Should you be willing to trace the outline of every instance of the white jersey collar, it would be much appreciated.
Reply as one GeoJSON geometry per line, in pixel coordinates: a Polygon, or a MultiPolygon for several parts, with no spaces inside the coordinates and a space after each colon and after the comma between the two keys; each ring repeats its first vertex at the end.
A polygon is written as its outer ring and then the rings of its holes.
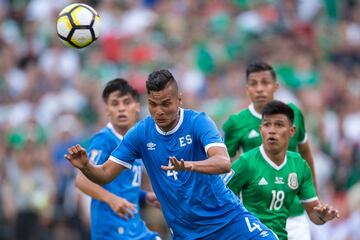
{"type": "Polygon", "coordinates": [[[249,110],[252,115],[257,118],[260,119],[262,118],[261,114],[256,111],[254,107],[254,105],[252,102],[248,107],[249,110]]]}
{"type": "Polygon", "coordinates": [[[157,132],[163,135],[169,135],[175,133],[180,127],[183,121],[184,115],[184,109],[180,108],[179,107],[180,113],[180,117],[178,122],[176,126],[171,130],[167,132],[162,131],[156,123],[155,121],[155,125],[157,132]]]}
{"type": "Polygon", "coordinates": [[[274,168],[274,169],[279,170],[286,165],[287,159],[287,155],[285,155],[285,158],[282,164],[278,166],[279,165],[277,165],[267,156],[265,151],[264,148],[263,143],[260,147],[260,151],[263,157],[268,163],[268,164],[274,168]]]}
{"type": "Polygon", "coordinates": [[[109,128],[116,137],[120,140],[124,139],[123,138],[123,136],[117,132],[111,123],[110,122],[106,125],[107,127],[108,128],[109,128]]]}

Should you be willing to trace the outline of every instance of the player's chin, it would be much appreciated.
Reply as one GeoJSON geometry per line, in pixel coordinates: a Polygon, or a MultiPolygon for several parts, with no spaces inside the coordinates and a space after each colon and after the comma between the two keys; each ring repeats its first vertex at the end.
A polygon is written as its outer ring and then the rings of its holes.
{"type": "Polygon", "coordinates": [[[169,125],[169,121],[165,120],[161,120],[163,119],[159,120],[159,118],[157,121],[156,119],[156,124],[160,127],[165,127],[169,125]]]}
{"type": "Polygon", "coordinates": [[[116,126],[121,129],[128,128],[132,127],[131,126],[131,125],[129,120],[119,120],[116,122],[116,126]]]}
{"type": "Polygon", "coordinates": [[[267,97],[261,96],[263,97],[255,97],[254,102],[258,104],[263,104],[269,102],[269,99],[267,97]]]}
{"type": "Polygon", "coordinates": [[[279,142],[273,141],[268,141],[267,140],[266,145],[269,150],[273,150],[275,151],[279,149],[280,147],[278,143],[279,142]]]}

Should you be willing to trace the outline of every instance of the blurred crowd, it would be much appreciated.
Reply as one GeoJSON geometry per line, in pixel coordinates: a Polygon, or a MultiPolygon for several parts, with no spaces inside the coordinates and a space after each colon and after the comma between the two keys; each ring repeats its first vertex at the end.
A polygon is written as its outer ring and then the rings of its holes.
{"type": "MultiPolygon", "coordinates": [[[[281,87],[277,94],[278,99],[297,104],[304,112],[308,134],[314,155],[320,197],[340,209],[341,218],[324,226],[312,226],[313,239],[353,240],[360,235],[360,10],[360,2],[356,0],[233,0],[226,1],[210,0],[115,0],[81,1],[94,7],[99,13],[102,24],[102,36],[92,45],[79,51],[65,46],[56,35],[56,18],[61,9],[72,2],[68,0],[0,0],[0,239],[89,239],[88,199],[79,193],[74,186],[74,168],[62,157],[70,145],[80,143],[86,146],[89,137],[107,122],[100,96],[104,83],[116,77],[127,78],[141,93],[145,95],[145,80],[151,71],[158,68],[169,68],[177,79],[184,97],[184,106],[207,112],[218,124],[219,129],[230,114],[238,111],[250,103],[246,95],[245,72],[246,65],[253,60],[263,59],[275,67],[281,87]]],[[[168,233],[160,212],[146,208],[143,213],[150,227],[166,237],[168,233]]],[[[144,101],[142,117],[147,116],[146,103],[144,101]]]]}

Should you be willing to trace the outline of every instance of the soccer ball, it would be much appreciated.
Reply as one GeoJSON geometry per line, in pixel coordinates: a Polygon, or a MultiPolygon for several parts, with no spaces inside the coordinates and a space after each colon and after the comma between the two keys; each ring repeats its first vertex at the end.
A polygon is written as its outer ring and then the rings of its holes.
{"type": "Polygon", "coordinates": [[[68,46],[75,48],[82,48],[87,46],[94,42],[98,38],[100,34],[100,18],[96,11],[91,7],[85,4],[78,3],[74,3],[64,8],[59,14],[57,21],[57,34],[62,41],[68,46]]]}

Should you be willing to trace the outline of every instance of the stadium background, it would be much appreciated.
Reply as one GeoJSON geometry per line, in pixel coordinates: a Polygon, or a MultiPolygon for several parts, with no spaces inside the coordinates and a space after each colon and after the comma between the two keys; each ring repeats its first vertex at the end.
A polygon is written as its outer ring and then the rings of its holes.
{"type": "MultiPolygon", "coordinates": [[[[341,219],[320,227],[312,226],[313,239],[346,240],[360,239],[360,202],[359,198],[360,156],[360,6],[356,0],[233,0],[229,1],[153,0],[134,1],[124,0],[81,1],[95,7],[101,18],[103,31],[99,41],[81,51],[68,48],[62,44],[55,34],[55,23],[58,12],[72,1],[28,0],[0,0],[0,239],[13,239],[17,227],[30,230],[35,239],[88,239],[88,201],[74,189],[74,169],[62,158],[68,146],[77,143],[86,144],[87,138],[106,123],[100,93],[106,81],[119,76],[127,78],[140,92],[144,94],[146,76],[155,68],[168,68],[174,73],[184,95],[184,107],[191,107],[211,115],[220,128],[229,114],[238,111],[249,104],[245,91],[245,68],[247,63],[255,59],[262,59],[274,65],[282,86],[277,97],[285,101],[291,101],[299,105],[305,114],[307,128],[315,157],[319,193],[323,200],[340,208],[341,219]]],[[[150,227],[167,236],[166,226],[157,210],[145,209],[143,213],[150,227]]],[[[148,114],[144,104],[142,116],[148,114]]]]}

